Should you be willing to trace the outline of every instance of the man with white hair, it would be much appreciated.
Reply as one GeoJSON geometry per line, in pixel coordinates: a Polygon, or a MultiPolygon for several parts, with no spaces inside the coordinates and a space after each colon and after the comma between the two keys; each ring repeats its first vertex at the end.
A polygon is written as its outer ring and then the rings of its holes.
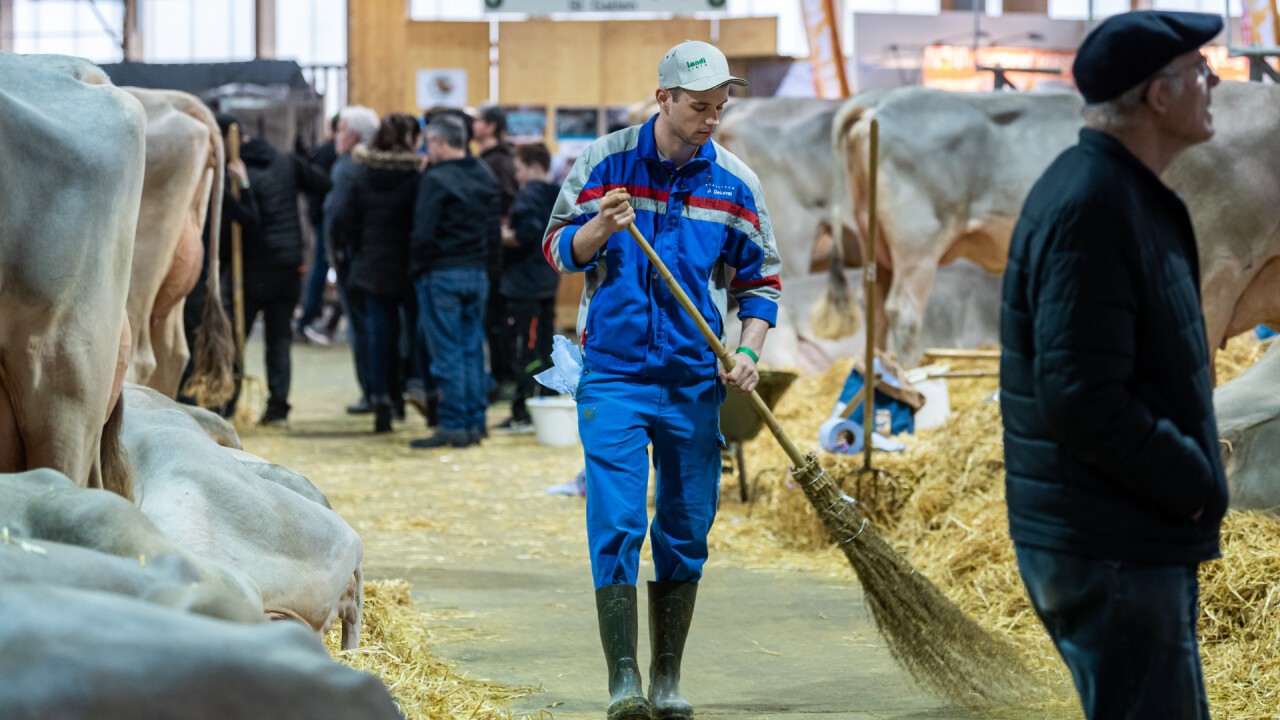
{"type": "Polygon", "coordinates": [[[1013,234],[1003,291],[1001,389],[1009,521],[1020,571],[1030,600],[1072,673],[1087,718],[1209,719],[1197,642],[1197,564],[1219,555],[1219,528],[1228,500],[1212,400],[1212,378],[1201,304],[1197,247],[1186,205],[1159,177],[1184,150],[1213,136],[1210,96],[1219,79],[1198,49],[1221,32],[1223,20],[1215,15],[1153,11],[1112,16],[1085,38],[1072,69],[1087,106],[1079,143],[1059,156],[1031,190],[1013,234]]]}
{"type": "Polygon", "coordinates": [[[335,229],[332,221],[339,209],[347,205],[354,183],[355,165],[351,153],[358,144],[370,144],[378,128],[379,118],[376,112],[365,106],[349,106],[340,111],[334,146],[338,156],[331,171],[332,188],[324,200],[324,224],[323,235],[329,260],[336,272],[338,279],[337,285],[341,302],[348,319],[350,344],[354,357],[360,397],[356,403],[347,407],[347,412],[354,414],[373,413],[373,406],[369,399],[364,343],[366,335],[364,305],[357,289],[349,286],[348,279],[351,257],[352,239],[343,236],[340,229],[335,229]]]}

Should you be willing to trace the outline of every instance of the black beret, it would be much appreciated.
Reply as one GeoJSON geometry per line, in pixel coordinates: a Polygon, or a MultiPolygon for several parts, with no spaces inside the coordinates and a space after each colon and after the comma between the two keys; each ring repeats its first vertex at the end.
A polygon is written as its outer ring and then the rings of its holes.
{"type": "Polygon", "coordinates": [[[1085,39],[1077,53],[1072,70],[1076,84],[1088,105],[1114,99],[1149,79],[1178,56],[1196,49],[1213,39],[1223,29],[1223,19],[1217,15],[1201,13],[1162,11],[1135,11],[1112,16],[1095,28],[1085,39]]]}

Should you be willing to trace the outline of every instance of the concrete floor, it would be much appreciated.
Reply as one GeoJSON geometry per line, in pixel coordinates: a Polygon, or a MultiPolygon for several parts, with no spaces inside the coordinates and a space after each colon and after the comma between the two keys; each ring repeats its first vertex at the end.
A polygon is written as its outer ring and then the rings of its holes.
{"type": "MultiPolygon", "coordinates": [[[[581,462],[575,456],[553,462],[555,474],[470,491],[516,493],[532,518],[522,518],[505,538],[501,518],[483,516],[494,509],[483,503],[446,505],[459,492],[433,490],[431,462],[416,454],[407,460],[421,481],[403,492],[439,492],[435,498],[413,496],[412,501],[463,523],[492,524],[494,541],[479,548],[474,536],[452,533],[448,527],[394,546],[380,539],[365,555],[365,579],[402,577],[413,583],[415,600],[440,621],[432,653],[454,662],[468,677],[541,689],[511,705],[515,718],[578,720],[602,718],[607,700],[606,675],[596,625],[590,570],[580,529],[540,535],[536,514],[558,514],[580,527],[578,499],[549,497],[542,493],[549,481],[581,462]],[[514,549],[533,534],[540,551],[531,555],[514,549]]],[[[723,557],[711,559],[699,593],[697,611],[686,654],[682,687],[700,717],[754,720],[909,718],[959,720],[993,717],[954,706],[919,688],[891,658],[875,630],[853,573],[833,575],[808,571],[749,569],[723,557]]],[[[307,470],[325,491],[323,466],[313,465],[319,448],[332,448],[340,438],[348,454],[373,455],[389,440],[367,435],[371,419],[343,420],[342,406],[356,398],[347,347],[294,346],[294,431],[267,437],[277,461],[307,470]],[[308,434],[307,422],[328,430],[308,434]]],[[[492,440],[479,450],[491,463],[546,450],[505,440],[492,440]]],[[[376,499],[363,499],[364,505],[336,506],[359,529],[371,519],[360,516],[376,499]]],[[[261,346],[253,342],[248,349],[248,374],[262,377],[261,346]]],[[[640,667],[648,665],[642,591],[640,667]]],[[[399,447],[406,437],[422,435],[421,420],[411,435],[399,431],[390,440],[399,447]]],[[[378,483],[368,483],[367,492],[385,492],[378,483]]],[[[642,564],[641,578],[651,578],[652,568],[642,564]]],[[[246,449],[255,449],[252,432],[246,436],[246,449]]],[[[502,409],[494,408],[492,421],[506,416],[502,409]]],[[[1016,711],[1003,717],[1028,717],[1016,711]]]]}

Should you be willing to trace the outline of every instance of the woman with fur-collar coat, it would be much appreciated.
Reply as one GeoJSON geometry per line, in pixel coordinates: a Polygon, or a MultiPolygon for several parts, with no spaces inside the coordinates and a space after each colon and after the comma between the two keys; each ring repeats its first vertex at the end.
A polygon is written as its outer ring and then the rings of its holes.
{"type": "MultiPolygon", "coordinates": [[[[364,294],[368,325],[367,364],[369,370],[370,400],[375,410],[375,432],[390,432],[393,412],[403,413],[402,391],[405,385],[398,350],[402,311],[410,329],[416,327],[417,308],[409,275],[410,256],[409,247],[421,160],[415,149],[418,138],[418,124],[412,116],[393,112],[384,117],[371,144],[357,147],[353,153],[356,174],[350,199],[339,210],[334,222],[353,243],[350,282],[364,294]]],[[[413,353],[426,351],[414,343],[413,353]]],[[[426,367],[424,362],[415,362],[413,367],[426,367]]]]}

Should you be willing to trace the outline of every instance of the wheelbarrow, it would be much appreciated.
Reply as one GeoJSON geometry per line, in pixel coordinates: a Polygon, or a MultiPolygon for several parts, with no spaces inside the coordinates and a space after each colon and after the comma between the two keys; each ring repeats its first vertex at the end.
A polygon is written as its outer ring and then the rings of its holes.
{"type": "MultiPolygon", "coordinates": [[[[729,388],[720,412],[720,428],[726,442],[726,448],[722,453],[723,468],[738,473],[740,488],[740,498],[745,503],[749,498],[749,483],[743,455],[743,444],[756,436],[764,425],[764,421],[754,408],[750,396],[729,388]]],[[[797,376],[793,373],[781,371],[761,371],[757,391],[767,407],[771,409],[797,376]]]]}

